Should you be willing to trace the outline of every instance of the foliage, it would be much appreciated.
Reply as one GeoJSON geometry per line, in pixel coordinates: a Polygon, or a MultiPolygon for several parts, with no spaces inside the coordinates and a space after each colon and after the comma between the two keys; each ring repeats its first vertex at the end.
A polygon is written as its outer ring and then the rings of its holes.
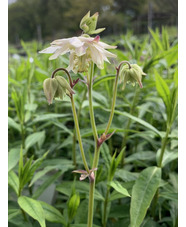
{"type": "MultiPolygon", "coordinates": [[[[177,166],[178,139],[177,130],[177,81],[178,77],[177,62],[177,40],[170,41],[168,31],[163,28],[161,37],[159,31],[150,30],[151,39],[147,36],[141,38],[134,36],[129,33],[117,40],[113,45],[118,45],[119,49],[112,51],[118,55],[119,60],[128,60],[132,63],[141,65],[147,76],[143,78],[143,89],[128,84],[123,92],[119,84],[114,118],[109,132],[116,130],[115,134],[101,146],[101,155],[96,180],[94,226],[129,226],[133,227],[142,226],[178,226],[177,201],[177,166]]],[[[42,89],[43,80],[50,77],[53,70],[58,67],[67,67],[68,61],[63,55],[55,61],[49,61],[47,55],[39,55],[36,50],[41,50],[41,46],[35,42],[29,43],[22,42],[24,56],[19,55],[10,48],[9,71],[9,158],[9,227],[22,226],[73,226],[86,226],[88,205],[88,194],[89,186],[88,182],[80,182],[76,175],[71,171],[75,169],[81,169],[83,165],[77,143],[74,134],[74,127],[69,99],[67,96],[63,101],[55,100],[55,105],[48,105],[42,89]]],[[[98,134],[102,134],[106,127],[105,123],[109,117],[108,111],[111,106],[111,102],[116,63],[106,64],[103,70],[96,69],[96,77],[94,82],[93,103],[98,134]]],[[[74,95],[86,157],[90,166],[92,162],[94,144],[91,139],[93,135],[91,130],[87,106],[87,87],[82,83],[78,83],[75,87],[76,94],[74,95]]],[[[73,79],[83,78],[82,73],[77,76],[73,74],[73,79]]]]}

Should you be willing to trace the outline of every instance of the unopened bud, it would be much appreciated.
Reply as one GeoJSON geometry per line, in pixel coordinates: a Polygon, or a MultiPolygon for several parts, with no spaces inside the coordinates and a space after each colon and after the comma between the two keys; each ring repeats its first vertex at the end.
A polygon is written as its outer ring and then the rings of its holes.
{"type": "Polygon", "coordinates": [[[67,90],[69,93],[74,94],[75,94],[75,93],[72,88],[71,88],[69,84],[65,78],[60,76],[55,76],[56,79],[59,85],[59,87],[60,85],[65,92],[67,90]]]}
{"type": "Polygon", "coordinates": [[[141,88],[143,87],[142,82],[142,76],[145,75],[147,75],[142,71],[141,67],[136,64],[130,64],[130,67],[127,63],[127,65],[124,65],[121,69],[119,73],[120,81],[123,82],[123,86],[122,89],[124,89],[127,83],[132,83],[133,86],[135,86],[136,82],[138,83],[141,88]]]}
{"type": "Polygon", "coordinates": [[[44,92],[46,97],[49,104],[52,104],[53,99],[55,95],[56,91],[58,87],[58,83],[56,79],[54,78],[48,78],[44,80],[43,85],[44,92]]]}
{"type": "Polygon", "coordinates": [[[58,83],[58,88],[57,89],[54,97],[56,98],[60,98],[62,101],[63,99],[66,94],[65,90],[60,86],[59,85],[58,83]]]}
{"type": "Polygon", "coordinates": [[[89,34],[97,34],[103,31],[104,29],[105,31],[105,28],[101,28],[96,30],[97,23],[98,17],[99,15],[97,11],[93,16],[90,17],[90,10],[82,19],[80,23],[80,27],[83,31],[84,33],[89,34]]]}

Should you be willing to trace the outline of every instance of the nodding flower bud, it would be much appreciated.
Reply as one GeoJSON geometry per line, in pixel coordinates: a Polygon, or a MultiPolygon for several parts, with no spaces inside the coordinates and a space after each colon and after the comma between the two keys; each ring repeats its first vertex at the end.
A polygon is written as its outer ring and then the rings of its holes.
{"type": "Polygon", "coordinates": [[[69,84],[65,78],[60,76],[55,76],[55,77],[57,81],[59,86],[61,86],[61,88],[66,92],[64,93],[70,94],[68,93],[72,94],[76,94],[75,93],[72,88],[71,88],[69,84]]]}
{"type": "Polygon", "coordinates": [[[127,63],[127,65],[123,65],[120,70],[119,74],[120,80],[120,84],[122,81],[123,85],[122,89],[124,89],[127,83],[132,83],[133,87],[134,85],[135,87],[136,81],[139,85],[141,89],[143,87],[142,82],[142,76],[145,75],[147,75],[142,71],[141,67],[136,64],[130,64],[130,67],[127,63]]]}
{"type": "Polygon", "coordinates": [[[48,78],[44,80],[43,85],[44,92],[46,97],[49,104],[52,104],[52,102],[58,87],[58,83],[56,79],[54,78],[48,78]]]}
{"type": "Polygon", "coordinates": [[[90,10],[82,19],[80,23],[80,27],[86,35],[87,34],[97,34],[103,31],[104,30],[106,29],[104,28],[96,29],[98,17],[99,15],[97,11],[93,16],[90,17],[90,10]]]}
{"type": "Polygon", "coordinates": [[[63,100],[63,99],[66,94],[70,96],[70,95],[75,94],[75,93],[66,80],[66,79],[60,76],[55,76],[55,78],[47,78],[43,83],[43,87],[45,95],[49,104],[52,104],[53,99],[57,97],[58,97],[63,100]]]}

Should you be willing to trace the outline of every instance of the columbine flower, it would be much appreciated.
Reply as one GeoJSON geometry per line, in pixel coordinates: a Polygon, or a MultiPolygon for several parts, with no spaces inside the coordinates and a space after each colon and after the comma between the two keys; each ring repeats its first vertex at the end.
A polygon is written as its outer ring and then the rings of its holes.
{"type": "Polygon", "coordinates": [[[52,42],[50,47],[46,48],[38,53],[53,53],[53,55],[49,58],[50,60],[55,59],[61,55],[63,55],[69,52],[70,52],[70,56],[69,65],[67,69],[68,71],[72,70],[74,73],[81,72],[87,72],[91,61],[95,63],[96,64],[98,68],[103,69],[104,67],[104,61],[106,61],[110,63],[107,57],[111,57],[115,58],[116,56],[117,55],[113,54],[106,50],[107,49],[115,49],[116,47],[117,46],[112,46],[100,41],[100,37],[98,35],[94,38],[90,37],[80,36],[81,37],[76,37],[65,39],[59,39],[52,42]]]}
{"type": "Polygon", "coordinates": [[[127,83],[132,83],[133,87],[134,85],[135,87],[136,81],[142,89],[143,86],[141,80],[142,80],[142,76],[145,75],[147,75],[142,71],[141,67],[136,64],[130,64],[130,66],[128,65],[123,65],[122,68],[121,68],[119,73],[120,81],[121,83],[122,81],[123,85],[122,89],[124,89],[127,83]]]}

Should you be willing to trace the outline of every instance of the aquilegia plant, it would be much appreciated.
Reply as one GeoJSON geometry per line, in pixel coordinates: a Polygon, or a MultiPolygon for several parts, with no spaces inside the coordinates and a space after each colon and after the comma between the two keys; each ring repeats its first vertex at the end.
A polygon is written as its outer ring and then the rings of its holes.
{"type": "Polygon", "coordinates": [[[46,79],[43,84],[45,95],[49,104],[51,104],[56,97],[62,99],[66,95],[70,97],[77,137],[84,166],[84,170],[74,170],[73,172],[81,174],[80,179],[81,181],[88,177],[90,185],[89,192],[88,221],[87,227],[92,227],[93,222],[94,195],[96,172],[98,167],[100,150],[102,144],[113,135],[114,132],[108,133],[111,125],[114,113],[117,91],[118,79],[123,85],[123,89],[125,88],[126,84],[131,82],[134,86],[137,82],[142,89],[142,76],[145,74],[137,64],[131,64],[127,61],[122,61],[116,69],[115,81],[113,87],[113,93],[112,104],[110,112],[110,116],[107,125],[103,134],[99,137],[96,126],[93,107],[92,97],[94,70],[94,64],[100,69],[104,69],[104,62],[110,63],[108,58],[116,58],[117,56],[106,49],[114,49],[118,47],[112,46],[100,41],[100,36],[90,37],[90,35],[98,34],[104,30],[104,28],[96,29],[98,17],[98,12],[91,16],[89,11],[83,18],[80,23],[80,27],[83,31],[82,36],[63,39],[59,39],[52,42],[50,47],[49,47],[39,52],[42,53],[52,54],[49,59],[52,60],[69,52],[69,66],[66,68],[57,68],[52,74],[51,78],[46,79]],[[72,80],[70,73],[71,70],[76,74],[79,72],[86,74],[86,80],[82,82],[87,83],[89,104],[89,110],[95,145],[93,163],[91,167],[88,166],[86,159],[81,136],[77,114],[73,97],[75,93],[74,86],[82,80],[72,80]],[[60,70],[65,72],[68,78],[69,82],[63,77],[55,75],[60,70]]]}

